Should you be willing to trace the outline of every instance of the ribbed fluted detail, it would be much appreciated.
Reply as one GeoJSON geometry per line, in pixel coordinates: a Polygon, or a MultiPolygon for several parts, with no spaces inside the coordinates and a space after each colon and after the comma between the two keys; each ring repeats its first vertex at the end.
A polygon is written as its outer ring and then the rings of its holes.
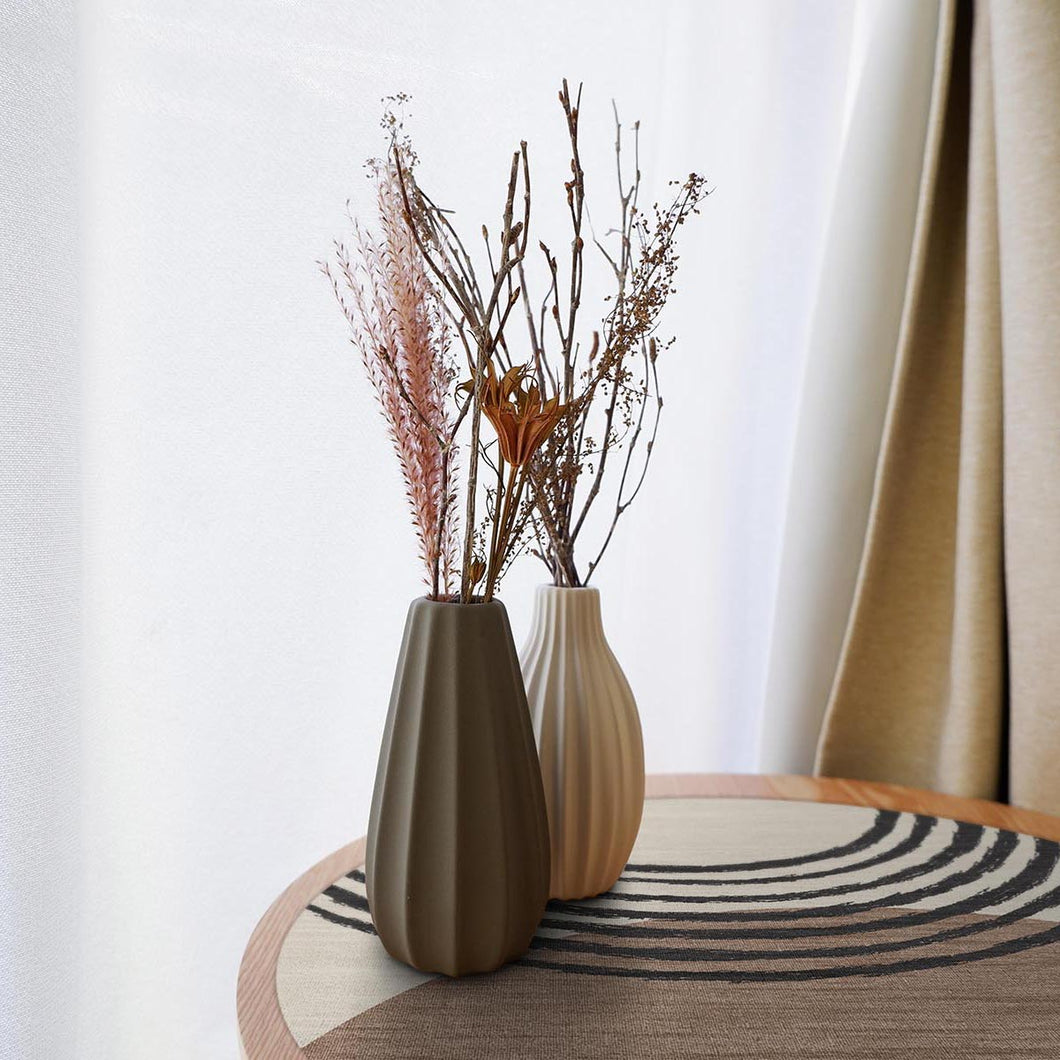
{"type": "Polygon", "coordinates": [[[366,886],[374,925],[389,953],[420,970],[455,975],[492,970],[526,952],[548,898],[549,866],[548,827],[539,767],[519,667],[506,613],[501,603],[461,605],[418,600],[410,606],[383,738],[371,809],[366,856],[366,886]]]}
{"type": "Polygon", "coordinates": [[[597,895],[611,887],[624,868],[639,829],[644,797],[643,743],[638,713],[630,687],[606,640],[601,619],[599,593],[594,587],[573,589],[541,586],[537,591],[532,629],[520,657],[535,737],[537,742],[548,813],[551,848],[551,898],[573,899],[597,895]]]}

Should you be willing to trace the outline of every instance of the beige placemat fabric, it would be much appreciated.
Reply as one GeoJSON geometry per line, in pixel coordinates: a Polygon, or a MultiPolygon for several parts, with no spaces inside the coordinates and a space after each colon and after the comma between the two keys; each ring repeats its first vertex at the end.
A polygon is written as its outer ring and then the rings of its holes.
{"type": "Polygon", "coordinates": [[[721,988],[699,984],[562,976],[513,966],[470,988],[441,980],[385,1003],[312,1043],[305,1051],[310,1060],[541,1060],[546,1057],[567,1060],[816,1060],[1056,1060],[1060,1028],[1055,1002],[1056,964],[1039,950],[1014,963],[921,973],[914,981],[888,980],[844,981],[838,989],[803,983],[721,988]]]}
{"type": "Polygon", "coordinates": [[[507,1058],[536,1057],[827,1057],[831,1060],[912,1055],[931,1057],[1057,1057],[1060,1047],[1060,844],[948,819],[850,806],[749,799],[660,799],[647,802],[641,833],[626,872],[610,893],[588,902],[551,902],[528,955],[495,974],[454,980],[422,975],[389,958],[372,929],[362,872],[354,870],[314,899],[286,937],[277,967],[277,993],[288,1028],[307,1056],[323,1060],[412,1057],[507,1058]]]}

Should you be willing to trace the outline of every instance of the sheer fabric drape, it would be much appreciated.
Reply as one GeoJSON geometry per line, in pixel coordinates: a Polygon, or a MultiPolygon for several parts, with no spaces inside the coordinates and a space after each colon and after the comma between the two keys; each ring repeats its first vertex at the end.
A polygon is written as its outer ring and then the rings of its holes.
{"type": "Polygon", "coordinates": [[[766,772],[809,773],[849,616],[869,514],[878,455],[902,321],[925,158],[939,30],[939,4],[917,0],[861,5],[863,59],[852,69],[849,106],[822,257],[815,279],[814,303],[798,400],[767,664],[767,686],[762,706],[759,769],[766,772]]]}
{"type": "MultiPolygon", "coordinates": [[[[847,558],[833,569],[820,557],[811,518],[835,501],[824,470],[839,473],[842,521],[863,534],[888,355],[873,335],[889,328],[907,219],[889,220],[888,187],[905,210],[922,141],[936,5],[872,0],[601,2],[506,5],[87,0],[82,4],[3,4],[4,217],[6,273],[0,431],[4,447],[0,617],[3,786],[1,1056],[29,1060],[230,1057],[234,1044],[232,990],[241,950],[257,918],[286,883],[323,854],[362,833],[403,613],[419,588],[399,483],[372,399],[314,263],[369,197],[360,163],[379,148],[378,98],[398,90],[413,94],[413,130],[438,194],[471,224],[491,215],[512,137],[530,140],[539,188],[561,188],[566,170],[554,93],[561,76],[585,81],[594,224],[608,226],[612,96],[628,122],[643,119],[642,155],[660,198],[667,178],[701,167],[718,188],[684,242],[679,294],[667,324],[680,338],[664,377],[666,410],[651,475],[600,573],[607,632],[641,703],[649,771],[756,770],[763,734],[807,761],[820,718],[821,661],[796,666],[813,641],[834,655],[855,561],[845,525],[822,532],[847,558]],[[844,464],[842,432],[818,425],[849,386],[857,390],[842,414],[862,426],[844,464]],[[878,173],[872,155],[875,125],[909,141],[878,173]],[[862,211],[860,184],[872,187],[872,211],[862,211]],[[861,289],[840,283],[864,269],[861,289]]],[[[514,572],[503,593],[520,640],[540,573],[531,564],[514,572]]],[[[542,235],[563,240],[563,193],[534,207],[542,235]]]]}
{"type": "Polygon", "coordinates": [[[72,2],[43,0],[39,4],[0,4],[0,328],[0,1054],[5,1060],[75,1056],[78,985],[82,973],[79,933],[81,910],[81,749],[82,745],[80,364],[77,342],[80,281],[78,238],[76,35],[72,2]]]}

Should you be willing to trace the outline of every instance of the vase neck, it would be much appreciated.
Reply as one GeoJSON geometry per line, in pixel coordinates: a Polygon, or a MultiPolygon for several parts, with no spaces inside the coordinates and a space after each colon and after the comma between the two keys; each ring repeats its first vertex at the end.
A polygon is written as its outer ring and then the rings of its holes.
{"type": "Polygon", "coordinates": [[[533,624],[533,630],[535,634],[568,637],[582,637],[588,639],[605,640],[601,614],[599,590],[587,587],[571,588],[542,585],[536,590],[533,624]]]}

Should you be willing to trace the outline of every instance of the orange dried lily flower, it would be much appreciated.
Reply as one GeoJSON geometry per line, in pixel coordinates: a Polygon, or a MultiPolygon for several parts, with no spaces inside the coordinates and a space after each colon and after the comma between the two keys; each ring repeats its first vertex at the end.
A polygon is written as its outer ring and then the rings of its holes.
{"type": "MultiPolygon", "coordinates": [[[[496,431],[501,455],[505,461],[514,466],[521,466],[527,463],[553,430],[567,408],[555,397],[544,399],[527,366],[513,366],[499,379],[491,363],[487,362],[487,376],[483,383],[482,411],[496,431]]],[[[460,388],[470,391],[474,383],[469,380],[460,388]]]]}
{"type": "Polygon", "coordinates": [[[469,566],[468,576],[472,587],[477,586],[487,572],[487,565],[485,560],[480,556],[476,556],[472,560],[469,566]]]}

